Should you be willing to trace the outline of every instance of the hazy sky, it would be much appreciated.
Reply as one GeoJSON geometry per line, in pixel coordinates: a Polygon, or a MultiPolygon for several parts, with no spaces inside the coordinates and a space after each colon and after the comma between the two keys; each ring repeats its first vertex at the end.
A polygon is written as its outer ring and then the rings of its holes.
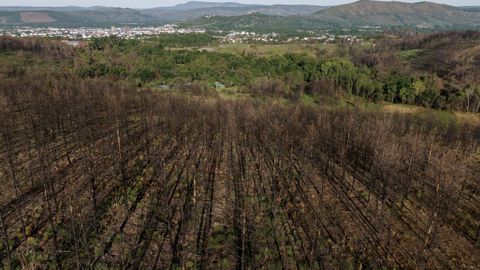
{"type": "MultiPolygon", "coordinates": [[[[78,6],[113,6],[120,7],[143,8],[151,7],[170,6],[180,3],[186,2],[189,0],[0,0],[0,6],[67,6],[71,5],[78,6]]],[[[204,0],[210,2],[230,2],[251,3],[274,4],[304,4],[327,5],[335,5],[355,2],[355,0],[298,0],[294,1],[290,0],[225,0],[226,1],[219,0],[215,1],[211,0],[204,0]]],[[[472,5],[476,5],[480,6],[480,0],[429,0],[435,2],[459,6],[472,5]]],[[[422,0],[399,0],[405,2],[417,2],[422,0]]]]}

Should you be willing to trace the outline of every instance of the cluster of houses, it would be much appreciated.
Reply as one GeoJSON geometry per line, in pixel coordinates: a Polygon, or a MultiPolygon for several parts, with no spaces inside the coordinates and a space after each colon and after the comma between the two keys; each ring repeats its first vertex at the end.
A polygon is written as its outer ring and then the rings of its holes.
{"type": "Polygon", "coordinates": [[[258,34],[254,32],[242,31],[232,31],[223,37],[223,42],[228,43],[247,43],[252,41],[261,42],[276,42],[279,35],[278,33],[258,34]]]}
{"type": "Polygon", "coordinates": [[[277,33],[257,34],[253,32],[243,31],[235,31],[227,34],[228,35],[223,36],[222,41],[225,43],[249,43],[253,42],[260,43],[282,43],[305,42],[321,42],[325,44],[330,43],[342,43],[357,44],[363,41],[359,36],[353,35],[341,35],[331,34],[327,33],[319,35],[315,35],[315,33],[305,36],[287,36],[281,35],[277,33]]]}
{"type": "Polygon", "coordinates": [[[85,27],[77,28],[70,28],[48,27],[43,28],[25,27],[19,27],[7,29],[0,29],[0,35],[4,35],[16,37],[57,37],[71,40],[115,36],[127,39],[134,39],[147,36],[152,36],[161,34],[190,33],[203,33],[206,31],[202,29],[186,28],[179,28],[175,25],[169,25],[165,25],[156,27],[117,27],[113,26],[109,28],[89,28],[85,27]]]}
{"type": "MultiPolygon", "coordinates": [[[[138,39],[163,34],[177,34],[200,33],[205,33],[205,29],[187,28],[180,28],[176,25],[170,24],[154,27],[125,27],[127,26],[117,27],[113,26],[109,28],[87,28],[89,27],[73,28],[45,27],[46,28],[24,27],[0,29],[0,35],[5,35],[15,37],[54,37],[63,39],[66,44],[73,46],[81,46],[84,41],[93,38],[107,37],[114,36],[125,39],[138,39]]],[[[280,43],[301,42],[316,41],[314,42],[332,43],[342,42],[351,43],[358,43],[362,41],[358,36],[352,35],[338,35],[326,33],[319,35],[312,33],[310,35],[296,36],[289,36],[281,35],[275,32],[264,34],[246,31],[234,31],[230,32],[216,31],[215,35],[219,36],[223,43],[280,43]]]]}

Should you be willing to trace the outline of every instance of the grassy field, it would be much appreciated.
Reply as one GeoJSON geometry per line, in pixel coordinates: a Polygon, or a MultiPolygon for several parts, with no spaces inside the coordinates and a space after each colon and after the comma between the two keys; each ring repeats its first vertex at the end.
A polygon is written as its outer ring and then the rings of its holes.
{"type": "MultiPolygon", "coordinates": [[[[320,107],[333,110],[353,108],[367,112],[369,111],[382,112],[390,114],[405,114],[417,116],[421,118],[427,118],[431,117],[445,124],[455,121],[460,124],[464,123],[469,124],[480,125],[480,115],[473,113],[454,111],[437,110],[413,105],[397,104],[385,102],[379,103],[375,103],[354,95],[345,94],[338,97],[334,96],[316,95],[314,96],[303,93],[297,101],[292,101],[285,98],[275,97],[253,97],[246,93],[235,87],[231,87],[225,89],[216,91],[220,99],[231,100],[253,100],[261,102],[281,104],[286,104],[298,102],[304,105],[315,107],[320,107]]],[[[177,93],[181,95],[186,94],[175,90],[163,90],[154,87],[152,88],[162,92],[177,93]]],[[[212,88],[210,93],[216,93],[212,88]]]]}
{"type": "Polygon", "coordinates": [[[335,54],[338,49],[338,45],[315,43],[317,44],[302,44],[293,43],[289,44],[280,44],[276,45],[272,44],[227,44],[219,46],[214,48],[216,51],[226,53],[241,54],[243,53],[248,54],[252,54],[261,56],[276,55],[282,55],[288,53],[305,53],[312,56],[317,56],[318,54],[331,55],[335,54]]]}
{"type": "Polygon", "coordinates": [[[400,59],[405,60],[411,60],[415,58],[421,53],[425,50],[419,49],[414,49],[412,50],[400,51],[398,55],[400,59]]]}

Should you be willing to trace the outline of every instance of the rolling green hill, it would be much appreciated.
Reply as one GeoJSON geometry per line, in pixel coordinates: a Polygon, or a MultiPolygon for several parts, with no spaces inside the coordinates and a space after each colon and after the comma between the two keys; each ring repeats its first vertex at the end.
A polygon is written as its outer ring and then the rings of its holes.
{"type": "Polygon", "coordinates": [[[282,33],[295,31],[299,29],[306,30],[313,30],[328,29],[369,27],[398,28],[444,29],[467,29],[480,27],[480,12],[476,12],[474,8],[467,9],[428,2],[411,3],[393,2],[386,2],[363,0],[355,3],[333,7],[321,10],[312,15],[280,17],[255,14],[228,17],[222,16],[210,16],[193,19],[184,25],[194,26],[212,30],[251,30],[259,32],[266,32],[280,29],[282,33]]]}
{"type": "Polygon", "coordinates": [[[350,4],[333,7],[317,12],[314,17],[323,22],[333,24],[353,26],[355,25],[384,26],[414,26],[421,25],[427,27],[480,26],[480,13],[472,12],[468,12],[460,8],[428,2],[409,3],[397,2],[386,2],[378,1],[362,0],[357,2],[350,4]]]}
{"type": "Polygon", "coordinates": [[[184,4],[180,4],[172,7],[165,7],[142,10],[142,13],[154,16],[155,17],[166,17],[179,20],[185,20],[208,15],[211,16],[234,16],[247,15],[253,13],[259,13],[267,15],[289,16],[304,15],[311,15],[327,7],[312,5],[272,5],[250,4],[241,4],[232,2],[222,3],[193,1],[184,4]]]}
{"type": "Polygon", "coordinates": [[[101,8],[82,9],[71,11],[57,10],[53,9],[37,10],[7,11],[0,11],[0,24],[35,24],[54,25],[77,26],[85,26],[106,24],[119,23],[144,23],[153,21],[153,17],[141,13],[137,10],[120,8],[101,8]]]}
{"type": "Polygon", "coordinates": [[[120,24],[124,23],[129,24],[162,24],[180,22],[197,18],[204,16],[238,16],[256,13],[278,16],[296,16],[311,15],[316,12],[325,8],[321,6],[307,5],[250,5],[234,3],[187,2],[187,3],[169,7],[165,7],[145,9],[111,8],[107,7],[92,7],[88,8],[76,7],[59,7],[55,8],[43,7],[0,7],[0,24],[22,24],[37,23],[73,26],[97,25],[106,24],[120,24]]]}
{"type": "Polygon", "coordinates": [[[460,7],[463,9],[467,11],[476,12],[480,12],[480,6],[466,6],[464,7],[460,7]]]}
{"type": "Polygon", "coordinates": [[[317,20],[313,18],[305,16],[290,16],[286,17],[260,14],[259,12],[246,15],[238,16],[205,16],[180,24],[181,27],[194,27],[203,28],[207,30],[212,30],[233,31],[238,30],[255,32],[260,33],[269,33],[273,32],[284,33],[295,33],[299,30],[316,30],[324,26],[319,25],[317,20]]]}
{"type": "Polygon", "coordinates": [[[278,32],[287,33],[299,30],[310,30],[348,28],[371,26],[378,26],[386,28],[417,28],[428,29],[475,28],[480,26],[480,13],[477,7],[456,7],[428,2],[409,3],[362,0],[354,3],[327,8],[322,6],[296,5],[249,5],[234,3],[224,3],[190,2],[176,6],[146,9],[139,9],[96,7],[85,8],[75,7],[49,8],[17,7],[0,7],[0,24],[31,24],[81,26],[119,24],[156,25],[170,23],[180,23],[184,26],[193,26],[213,30],[245,30],[257,32],[278,32]]]}

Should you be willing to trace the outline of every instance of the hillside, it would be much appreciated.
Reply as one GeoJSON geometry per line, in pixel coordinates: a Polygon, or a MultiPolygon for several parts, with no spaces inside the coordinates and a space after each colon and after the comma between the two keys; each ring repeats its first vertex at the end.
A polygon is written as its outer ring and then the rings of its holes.
{"type": "Polygon", "coordinates": [[[250,13],[252,14],[237,16],[205,16],[179,24],[183,27],[196,27],[208,30],[237,31],[235,30],[250,31],[260,33],[269,33],[274,32],[287,34],[296,33],[300,30],[314,30],[324,27],[319,25],[317,20],[308,16],[283,16],[267,15],[259,13],[250,13]]]}
{"type": "Polygon", "coordinates": [[[460,7],[463,9],[467,11],[476,12],[480,12],[480,6],[466,6],[464,7],[460,7]]]}
{"type": "Polygon", "coordinates": [[[203,17],[190,20],[186,25],[199,27],[212,30],[252,30],[258,32],[267,32],[275,29],[282,33],[294,32],[300,29],[305,30],[337,29],[344,27],[355,28],[369,26],[378,26],[388,28],[405,27],[410,28],[433,29],[467,29],[480,26],[480,12],[476,12],[474,8],[460,8],[428,2],[415,3],[385,2],[363,0],[355,3],[323,9],[312,15],[294,16],[281,17],[264,15],[260,16],[253,14],[227,17],[223,16],[203,17]]]}
{"type": "Polygon", "coordinates": [[[418,70],[433,73],[452,84],[456,85],[460,85],[465,82],[472,82],[476,84],[480,84],[480,73],[477,71],[480,70],[480,31],[467,31],[463,32],[434,33],[423,36],[421,35],[415,38],[403,38],[395,42],[390,41],[385,43],[395,44],[397,42],[398,46],[385,46],[385,50],[392,51],[396,48],[403,48],[405,52],[419,52],[406,59],[411,66],[418,70]]]}
{"type": "Polygon", "coordinates": [[[466,11],[460,8],[428,2],[409,3],[397,2],[385,2],[377,1],[363,0],[354,3],[332,7],[318,12],[313,16],[319,20],[331,24],[348,25],[391,26],[415,26],[420,25],[424,27],[441,27],[464,26],[476,26],[480,25],[480,13],[466,11]]]}
{"type": "Polygon", "coordinates": [[[117,23],[160,24],[171,23],[199,18],[203,16],[238,16],[256,13],[279,16],[310,15],[325,8],[321,6],[305,5],[250,5],[234,3],[189,2],[170,7],[164,7],[145,9],[134,9],[99,7],[91,7],[87,8],[77,7],[59,7],[55,8],[47,7],[0,7],[0,24],[21,24],[38,23],[64,25],[79,25],[79,26],[100,24],[117,23]],[[28,16],[22,15],[27,12],[28,16]]]}
{"type": "Polygon", "coordinates": [[[92,7],[94,8],[81,8],[75,9],[63,8],[44,8],[34,9],[28,8],[21,10],[12,11],[11,9],[7,11],[0,11],[0,23],[5,24],[33,24],[56,25],[79,26],[85,26],[116,23],[145,23],[155,20],[151,16],[144,14],[137,10],[124,8],[92,7]]]}
{"type": "Polygon", "coordinates": [[[247,6],[248,5],[232,2],[211,2],[193,1],[192,1],[184,3],[175,5],[175,6],[163,8],[159,8],[159,9],[180,10],[204,9],[213,8],[218,8],[222,7],[229,8],[235,8],[247,6]]]}
{"type": "Polygon", "coordinates": [[[108,7],[92,7],[86,8],[69,6],[56,8],[24,7],[0,7],[0,24],[31,24],[54,25],[81,26],[119,24],[136,24],[143,25],[147,24],[186,23],[185,25],[200,27],[213,30],[253,30],[259,32],[274,30],[281,32],[288,32],[300,30],[311,30],[366,26],[431,28],[471,28],[480,26],[480,14],[478,7],[456,7],[428,2],[411,3],[393,2],[386,2],[363,0],[355,3],[326,8],[322,6],[308,5],[250,5],[231,2],[224,3],[190,2],[170,7],[164,7],[145,9],[112,8],[108,7]]]}
{"type": "Polygon", "coordinates": [[[143,10],[142,13],[153,16],[157,18],[167,18],[180,21],[196,18],[203,16],[236,16],[247,15],[253,13],[259,13],[267,15],[289,16],[300,15],[311,15],[317,11],[324,9],[324,7],[303,5],[274,5],[270,6],[260,5],[241,5],[234,7],[227,5],[223,6],[217,6],[198,8],[187,9],[185,8],[181,9],[171,8],[159,8],[143,10]]]}

